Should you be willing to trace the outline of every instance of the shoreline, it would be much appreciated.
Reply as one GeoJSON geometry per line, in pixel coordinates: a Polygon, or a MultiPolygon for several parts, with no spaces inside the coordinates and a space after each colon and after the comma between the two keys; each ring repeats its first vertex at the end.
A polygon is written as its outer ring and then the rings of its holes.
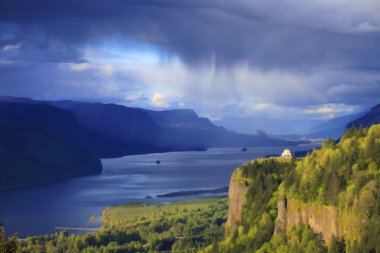
{"type": "Polygon", "coordinates": [[[184,191],[170,192],[168,193],[156,195],[157,198],[169,198],[174,197],[191,196],[195,196],[207,194],[208,194],[227,193],[229,188],[228,186],[223,186],[225,187],[221,187],[212,189],[203,189],[184,191]]]}

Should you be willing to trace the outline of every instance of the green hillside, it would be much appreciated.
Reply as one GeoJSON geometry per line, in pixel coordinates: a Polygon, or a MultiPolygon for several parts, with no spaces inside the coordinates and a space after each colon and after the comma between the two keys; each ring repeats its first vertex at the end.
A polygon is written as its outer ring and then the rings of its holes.
{"type": "Polygon", "coordinates": [[[244,188],[244,196],[243,201],[237,201],[238,197],[230,194],[230,209],[228,227],[229,232],[225,240],[216,245],[208,247],[204,252],[380,252],[379,236],[380,232],[380,125],[375,125],[368,129],[358,129],[352,128],[346,131],[338,144],[331,140],[326,141],[320,150],[315,150],[305,158],[300,160],[290,160],[286,163],[281,159],[260,159],[246,164],[235,171],[231,181],[230,189],[240,185],[244,188]],[[241,214],[230,210],[239,210],[239,204],[242,210],[241,214]]]}

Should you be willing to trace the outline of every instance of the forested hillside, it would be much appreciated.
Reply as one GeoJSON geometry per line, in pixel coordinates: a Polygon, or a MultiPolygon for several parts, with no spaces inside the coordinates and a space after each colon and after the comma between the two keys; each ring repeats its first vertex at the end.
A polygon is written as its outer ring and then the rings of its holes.
{"type": "Polygon", "coordinates": [[[380,125],[375,125],[368,129],[348,129],[338,144],[331,140],[326,141],[320,150],[315,150],[305,158],[298,161],[278,158],[261,159],[247,163],[234,172],[231,180],[229,200],[230,209],[228,225],[229,232],[225,240],[208,248],[205,252],[349,252],[380,252],[380,245],[379,241],[380,227],[380,125]],[[239,202],[239,187],[243,188],[243,198],[239,202]],[[230,192],[233,188],[237,192],[230,192]]]}
{"type": "Polygon", "coordinates": [[[14,123],[0,121],[0,188],[15,187],[36,184],[48,183],[73,177],[92,174],[101,172],[101,164],[98,159],[79,153],[70,143],[60,136],[51,131],[39,127],[14,123]]]}
{"type": "Polygon", "coordinates": [[[53,131],[63,137],[73,145],[78,151],[98,158],[111,157],[118,157],[133,153],[138,153],[146,150],[137,145],[134,146],[107,135],[98,132],[81,125],[74,113],[51,105],[46,103],[36,101],[33,103],[9,102],[0,102],[0,120],[41,127],[53,131]]]}

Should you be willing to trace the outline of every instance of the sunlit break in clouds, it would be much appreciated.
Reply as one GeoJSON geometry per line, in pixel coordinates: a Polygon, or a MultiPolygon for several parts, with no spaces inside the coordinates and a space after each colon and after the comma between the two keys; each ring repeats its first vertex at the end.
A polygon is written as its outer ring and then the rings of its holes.
{"type": "Polygon", "coordinates": [[[0,3],[0,95],[26,96],[41,99],[70,99],[118,103],[130,106],[157,109],[192,108],[199,114],[217,120],[232,118],[249,118],[325,120],[362,111],[380,102],[380,2],[375,0],[300,1],[247,1],[243,0],[231,1],[181,1],[175,0],[107,1],[93,0],[71,1],[29,0],[7,1],[0,3]]]}

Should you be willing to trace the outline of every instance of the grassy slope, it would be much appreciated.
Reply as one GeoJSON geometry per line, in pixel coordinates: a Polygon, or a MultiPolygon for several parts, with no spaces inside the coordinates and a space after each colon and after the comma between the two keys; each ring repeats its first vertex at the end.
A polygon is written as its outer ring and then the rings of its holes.
{"type": "Polygon", "coordinates": [[[165,213],[168,215],[173,215],[179,211],[184,212],[199,211],[203,209],[207,209],[210,205],[215,204],[226,198],[203,198],[205,199],[200,199],[185,201],[175,202],[168,204],[157,204],[135,203],[129,203],[108,207],[103,213],[101,220],[106,226],[106,224],[112,227],[123,227],[136,224],[136,222],[141,221],[152,219],[160,214],[165,213]]]}

